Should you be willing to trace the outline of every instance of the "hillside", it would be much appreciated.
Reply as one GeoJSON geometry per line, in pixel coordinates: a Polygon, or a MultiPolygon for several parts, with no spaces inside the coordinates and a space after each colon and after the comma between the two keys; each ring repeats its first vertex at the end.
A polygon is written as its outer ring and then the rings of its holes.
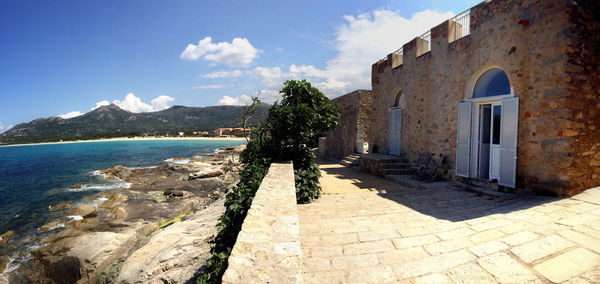
{"type": "MultiPolygon", "coordinates": [[[[64,140],[83,139],[106,137],[124,136],[129,134],[158,133],[172,133],[185,130],[206,131],[221,127],[241,127],[241,116],[244,110],[244,106],[226,106],[194,107],[174,106],[168,109],[156,112],[134,113],[124,110],[113,104],[98,108],[83,115],[68,119],[58,117],[42,118],[26,123],[19,124],[8,131],[0,135],[0,143],[7,144],[45,142],[64,140]]],[[[255,125],[265,119],[268,113],[269,105],[260,105],[249,121],[250,126],[255,125]]]]}

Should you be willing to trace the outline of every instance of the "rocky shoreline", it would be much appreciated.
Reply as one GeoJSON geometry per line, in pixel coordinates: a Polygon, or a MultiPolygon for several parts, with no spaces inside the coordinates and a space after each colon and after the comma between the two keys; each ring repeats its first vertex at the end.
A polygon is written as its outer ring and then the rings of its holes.
{"type": "MultiPolygon", "coordinates": [[[[142,283],[158,281],[165,283],[185,283],[193,280],[210,256],[210,241],[215,236],[218,219],[224,210],[224,194],[239,181],[237,168],[239,153],[245,146],[221,148],[215,154],[203,154],[188,158],[169,158],[166,165],[131,169],[121,166],[98,171],[107,178],[130,184],[129,188],[118,188],[98,193],[86,198],[78,205],[69,202],[53,205],[48,210],[62,213],[59,219],[48,222],[40,227],[38,231],[55,231],[59,232],[45,239],[39,247],[31,251],[32,259],[15,269],[9,269],[8,259],[0,259],[0,283],[142,283]]],[[[80,190],[83,185],[72,185],[73,190],[80,190]]]]}

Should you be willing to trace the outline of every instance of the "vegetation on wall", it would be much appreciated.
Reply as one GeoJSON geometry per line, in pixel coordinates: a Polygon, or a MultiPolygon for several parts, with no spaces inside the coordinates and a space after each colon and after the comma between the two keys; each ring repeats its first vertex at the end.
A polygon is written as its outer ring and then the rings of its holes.
{"type": "MultiPolygon", "coordinates": [[[[208,261],[206,271],[197,279],[197,283],[220,283],[227,266],[227,261],[253,199],[272,161],[293,161],[294,167],[297,202],[302,203],[307,203],[320,196],[321,188],[319,184],[320,171],[310,147],[317,146],[319,137],[337,126],[341,111],[337,105],[331,102],[318,90],[305,80],[299,81],[292,80],[284,82],[284,87],[281,91],[282,101],[273,105],[264,124],[258,127],[252,134],[246,149],[241,153],[240,157],[244,167],[240,174],[241,179],[239,183],[232,191],[227,194],[225,202],[226,210],[221,217],[218,226],[218,233],[214,241],[215,245],[212,250],[212,258],[208,261]]],[[[255,98],[251,106],[246,109],[251,112],[260,101],[255,98]]]]}

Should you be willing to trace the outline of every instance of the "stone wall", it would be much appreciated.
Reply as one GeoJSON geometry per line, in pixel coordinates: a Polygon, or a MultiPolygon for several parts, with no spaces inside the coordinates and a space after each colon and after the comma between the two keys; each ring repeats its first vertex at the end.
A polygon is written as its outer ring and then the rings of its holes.
{"type": "Polygon", "coordinates": [[[327,156],[338,158],[342,158],[350,154],[357,152],[357,148],[356,144],[357,132],[360,126],[364,126],[365,142],[369,142],[369,131],[372,106],[372,102],[371,91],[367,90],[357,90],[334,99],[332,101],[340,106],[344,113],[340,118],[340,123],[337,128],[329,132],[326,138],[324,153],[327,156]]]}
{"type": "Polygon", "coordinates": [[[257,191],[228,260],[228,267],[222,279],[223,283],[302,283],[302,259],[299,235],[299,222],[296,201],[293,165],[289,163],[273,163],[257,191]]]}
{"type": "Polygon", "coordinates": [[[571,195],[600,183],[600,149],[598,83],[598,22],[590,12],[599,5],[593,1],[533,0],[496,0],[481,3],[471,9],[470,35],[449,43],[450,20],[431,29],[431,51],[417,57],[417,38],[405,44],[402,65],[392,69],[392,54],[372,66],[373,118],[370,139],[370,151],[374,146],[381,152],[388,152],[389,110],[399,94],[403,105],[402,150],[410,160],[416,160],[420,153],[449,156],[448,170],[444,174],[449,178],[454,178],[457,119],[457,104],[471,96],[469,89],[482,71],[492,66],[502,68],[508,76],[514,96],[519,97],[519,114],[517,160],[517,186],[520,190],[547,192],[557,195],[571,195]]]}

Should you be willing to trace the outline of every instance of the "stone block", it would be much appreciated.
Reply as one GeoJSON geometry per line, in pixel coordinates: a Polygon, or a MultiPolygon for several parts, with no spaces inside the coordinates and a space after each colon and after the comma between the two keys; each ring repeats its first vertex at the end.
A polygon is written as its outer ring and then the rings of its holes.
{"type": "Polygon", "coordinates": [[[517,233],[504,237],[499,240],[511,246],[515,246],[526,242],[532,241],[540,237],[540,236],[536,234],[529,231],[525,231],[517,233]]]}
{"type": "Polygon", "coordinates": [[[430,256],[420,247],[405,248],[407,249],[396,250],[380,253],[377,254],[377,258],[380,263],[385,264],[399,264],[417,260],[425,258],[430,256]]]}
{"type": "Polygon", "coordinates": [[[600,240],[593,238],[581,233],[575,231],[569,230],[564,230],[566,231],[561,231],[559,234],[564,237],[572,241],[576,242],[584,247],[592,250],[596,252],[596,253],[600,253],[600,240]]]}
{"type": "Polygon", "coordinates": [[[507,254],[503,252],[499,252],[494,254],[483,257],[477,261],[479,265],[489,273],[495,277],[500,283],[530,283],[536,281],[541,282],[537,276],[531,271],[522,265],[516,260],[512,258],[507,254]]]}
{"type": "Polygon", "coordinates": [[[348,283],[391,283],[397,281],[393,271],[391,267],[387,266],[373,266],[375,267],[358,268],[352,269],[349,273],[347,280],[348,283]]]}
{"type": "Polygon", "coordinates": [[[345,245],[343,248],[344,255],[352,255],[363,254],[376,253],[395,250],[395,248],[391,240],[380,240],[378,241],[364,242],[345,245]]]}
{"type": "Polygon", "coordinates": [[[490,242],[483,243],[473,247],[469,249],[472,252],[476,255],[480,257],[493,253],[498,251],[503,250],[508,248],[508,246],[503,243],[499,241],[488,241],[490,242]]]}
{"type": "Polygon", "coordinates": [[[462,284],[489,283],[497,282],[492,276],[478,265],[473,263],[469,263],[464,265],[458,266],[451,269],[446,273],[450,279],[454,282],[458,284],[462,284]]]}
{"type": "Polygon", "coordinates": [[[600,256],[584,248],[578,248],[557,256],[534,266],[534,269],[554,283],[562,282],[570,279],[571,278],[593,269],[600,264],[600,256]]]}
{"type": "Polygon", "coordinates": [[[427,257],[422,259],[393,266],[399,280],[401,280],[424,275],[431,273],[442,272],[448,269],[474,260],[475,256],[471,253],[465,250],[459,250],[461,251],[456,251],[439,255],[427,257]]]}
{"type": "Polygon", "coordinates": [[[531,263],[534,261],[553,254],[561,251],[567,248],[574,246],[575,244],[565,239],[555,235],[553,235],[544,238],[526,243],[511,249],[511,252],[518,256],[522,260],[527,263],[531,263]]]}
{"type": "Polygon", "coordinates": [[[402,249],[410,247],[418,246],[422,246],[428,244],[440,241],[440,239],[436,236],[432,234],[428,235],[420,236],[407,237],[403,238],[393,239],[393,243],[397,249],[402,249]]]}
{"type": "Polygon", "coordinates": [[[334,270],[338,269],[347,271],[352,269],[356,267],[363,267],[374,266],[378,264],[378,257],[374,254],[363,254],[361,255],[353,255],[333,257],[331,260],[331,265],[334,270]]]}
{"type": "Polygon", "coordinates": [[[430,244],[425,246],[425,248],[431,255],[436,255],[457,250],[461,249],[466,248],[472,245],[472,243],[468,237],[464,237],[464,238],[439,242],[430,244]]]}

